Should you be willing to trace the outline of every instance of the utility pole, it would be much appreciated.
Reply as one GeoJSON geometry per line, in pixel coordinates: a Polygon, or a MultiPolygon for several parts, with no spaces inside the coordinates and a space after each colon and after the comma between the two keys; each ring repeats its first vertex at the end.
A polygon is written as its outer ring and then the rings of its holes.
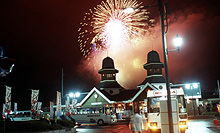
{"type": "Polygon", "coordinates": [[[217,80],[218,90],[217,88],[218,91],[219,97],[220,99],[220,91],[219,84],[219,80],[217,80]]]}
{"type": "Polygon", "coordinates": [[[61,90],[61,94],[62,92],[61,98],[63,98],[63,78],[64,74],[63,73],[63,67],[62,70],[62,79],[61,90]]]}
{"type": "Polygon", "coordinates": [[[160,14],[161,25],[162,39],[163,51],[164,59],[164,63],[165,73],[166,81],[167,97],[167,101],[168,113],[169,127],[170,133],[173,133],[173,122],[172,115],[171,100],[170,91],[169,76],[168,66],[167,55],[167,48],[166,43],[164,23],[164,15],[165,15],[164,11],[164,7],[162,3],[162,0],[158,0],[158,7],[160,14]]]}

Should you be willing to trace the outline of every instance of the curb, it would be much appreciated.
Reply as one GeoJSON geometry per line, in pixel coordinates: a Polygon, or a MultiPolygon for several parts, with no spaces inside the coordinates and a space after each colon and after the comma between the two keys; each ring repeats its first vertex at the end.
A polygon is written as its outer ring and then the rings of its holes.
{"type": "Polygon", "coordinates": [[[70,130],[65,129],[55,130],[50,131],[36,132],[32,132],[35,133],[76,133],[76,128],[75,127],[73,128],[68,129],[70,130]]]}
{"type": "Polygon", "coordinates": [[[188,116],[189,121],[191,119],[204,119],[215,118],[215,115],[200,115],[196,116],[188,116]]]}

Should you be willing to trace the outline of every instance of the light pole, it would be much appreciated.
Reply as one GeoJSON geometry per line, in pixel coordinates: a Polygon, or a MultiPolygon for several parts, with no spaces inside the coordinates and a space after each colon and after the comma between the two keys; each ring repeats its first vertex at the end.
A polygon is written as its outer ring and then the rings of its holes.
{"type": "Polygon", "coordinates": [[[164,8],[162,2],[162,0],[158,0],[158,7],[160,14],[161,25],[162,39],[163,53],[164,57],[164,61],[165,75],[166,84],[167,94],[167,103],[168,113],[169,129],[170,133],[173,133],[173,125],[172,112],[171,103],[170,88],[169,76],[168,65],[167,54],[166,50],[167,52],[166,40],[165,35],[164,20],[164,8]]]}
{"type": "MultiPolygon", "coordinates": [[[[175,51],[173,50],[169,50],[167,49],[166,40],[166,35],[165,37],[167,30],[165,33],[165,28],[163,27],[167,26],[168,28],[168,23],[166,26],[164,23],[165,18],[167,21],[167,16],[169,12],[168,9],[168,3],[163,4],[162,1],[163,0],[158,0],[158,7],[160,14],[161,25],[162,39],[163,52],[164,58],[165,77],[166,82],[167,96],[167,101],[168,115],[169,125],[169,129],[170,133],[172,133],[174,132],[173,127],[172,111],[171,104],[170,86],[169,76],[168,65],[168,61],[167,57],[168,51],[175,51]],[[164,4],[166,8],[165,11],[167,12],[164,12],[164,4]]],[[[177,51],[179,52],[179,47],[180,47],[182,43],[182,39],[177,35],[177,36],[174,40],[174,42],[177,47],[177,51]]]]}
{"type": "Polygon", "coordinates": [[[61,90],[61,98],[63,98],[63,75],[64,77],[63,71],[63,67],[62,70],[62,77],[61,90]]]}
{"type": "MultiPolygon", "coordinates": [[[[168,23],[166,26],[164,23],[165,19],[167,23],[167,16],[169,13],[168,7],[168,3],[167,2],[164,4],[162,2],[162,0],[158,0],[158,6],[157,4],[160,13],[161,29],[162,37],[162,41],[163,51],[164,59],[165,77],[166,82],[167,96],[167,103],[168,113],[169,129],[170,133],[173,133],[173,125],[172,112],[171,103],[170,88],[169,75],[168,66],[168,62],[167,57],[168,51],[176,51],[176,50],[168,50],[166,44],[166,35],[165,37],[167,30],[165,33],[165,26],[168,27],[168,23]],[[165,5],[166,8],[165,9],[166,12],[164,12],[164,5],[165,5]]],[[[182,40],[177,34],[176,40],[175,38],[174,42],[177,47],[177,50],[179,52],[179,48],[182,42],[182,40]]],[[[132,7],[127,10],[125,8],[126,12],[130,12],[135,9],[133,8],[132,7]]],[[[155,6],[151,4],[152,5],[145,6],[141,8],[155,7],[155,6]]]]}
{"type": "Polygon", "coordinates": [[[193,106],[193,110],[194,116],[196,116],[195,113],[195,107],[193,99],[193,88],[196,88],[194,89],[198,88],[198,84],[196,83],[192,84],[187,84],[185,85],[186,89],[191,89],[192,97],[193,106]]]}

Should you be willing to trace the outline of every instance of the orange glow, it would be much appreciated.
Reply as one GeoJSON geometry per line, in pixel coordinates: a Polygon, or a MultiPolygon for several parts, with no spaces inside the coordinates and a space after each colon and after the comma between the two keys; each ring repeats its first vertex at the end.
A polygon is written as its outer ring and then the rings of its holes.
{"type": "Polygon", "coordinates": [[[146,90],[149,91],[150,91],[150,89],[146,90]]]}
{"type": "Polygon", "coordinates": [[[183,87],[178,88],[181,89],[183,89],[183,87]]]}
{"type": "Polygon", "coordinates": [[[130,103],[129,106],[132,106],[132,103],[130,103]]]}
{"type": "Polygon", "coordinates": [[[109,107],[108,103],[107,105],[106,103],[106,107],[109,107]]]}
{"type": "Polygon", "coordinates": [[[116,105],[119,107],[121,107],[121,104],[116,105]]]}
{"type": "Polygon", "coordinates": [[[220,114],[220,105],[219,106],[218,104],[217,109],[220,114]]]}

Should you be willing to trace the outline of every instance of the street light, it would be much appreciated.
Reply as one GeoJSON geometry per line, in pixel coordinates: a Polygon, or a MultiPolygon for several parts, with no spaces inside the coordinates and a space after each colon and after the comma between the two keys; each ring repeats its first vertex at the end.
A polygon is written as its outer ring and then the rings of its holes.
{"type": "Polygon", "coordinates": [[[167,55],[169,51],[178,51],[179,54],[180,52],[180,47],[182,44],[182,38],[179,37],[177,33],[176,39],[175,37],[173,40],[173,41],[175,45],[177,48],[178,49],[170,50],[166,49],[166,53],[167,55]]]}
{"type": "MultiPolygon", "coordinates": [[[[165,20],[167,23],[167,16],[169,13],[168,4],[166,1],[163,5],[162,0],[158,0],[158,6],[157,4],[160,14],[161,25],[162,41],[163,51],[164,59],[165,77],[166,81],[167,97],[167,107],[168,111],[169,129],[170,133],[173,133],[173,123],[172,114],[171,101],[170,88],[169,75],[168,66],[168,62],[167,57],[168,51],[176,51],[176,50],[168,50],[166,46],[166,38],[165,36],[167,32],[164,27],[168,27],[168,24],[165,25],[164,22],[165,20]],[[164,11],[164,6],[165,5],[165,9],[164,11]]],[[[182,42],[182,39],[178,37],[178,35],[177,34],[177,39],[175,39],[175,43],[177,47],[177,50],[179,52],[179,48],[182,42]]],[[[132,6],[131,8],[124,10],[124,11],[128,13],[135,9],[134,7],[132,10],[132,6]]],[[[154,1],[151,5],[145,6],[141,8],[156,7],[153,5],[155,1],[154,1]]]]}
{"type": "Polygon", "coordinates": [[[195,106],[193,100],[193,89],[194,89],[198,88],[198,84],[196,83],[192,84],[186,84],[185,87],[187,89],[191,89],[192,97],[193,107],[194,117],[195,115],[195,106]]]}
{"type": "Polygon", "coordinates": [[[182,37],[181,39],[178,35],[178,33],[176,37],[173,41],[174,43],[177,47],[178,49],[182,44],[182,37]]]}
{"type": "Polygon", "coordinates": [[[69,93],[69,95],[71,98],[75,97],[73,98],[78,97],[80,96],[80,95],[79,91],[78,93],[77,91],[74,95],[74,93],[69,93]]]}

